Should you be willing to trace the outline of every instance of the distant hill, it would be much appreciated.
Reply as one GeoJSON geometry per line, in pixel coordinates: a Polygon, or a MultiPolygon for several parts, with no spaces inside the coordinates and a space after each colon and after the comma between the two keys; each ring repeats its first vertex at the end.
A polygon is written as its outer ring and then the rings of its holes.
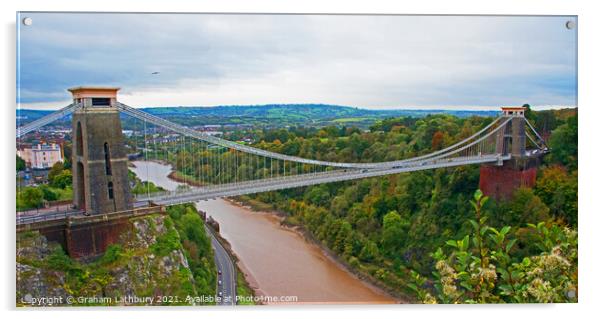
{"type": "Polygon", "coordinates": [[[46,110],[39,110],[21,109],[17,109],[16,113],[17,119],[17,120],[21,119],[25,122],[28,122],[39,118],[49,114],[53,112],[54,111],[46,110]]]}
{"type": "Polygon", "coordinates": [[[203,107],[158,107],[144,108],[144,110],[152,114],[159,115],[169,115],[173,116],[194,115],[217,116],[226,117],[247,116],[269,118],[296,117],[310,119],[338,118],[372,116],[384,117],[389,116],[425,116],[429,114],[438,114],[445,113],[463,117],[475,115],[486,116],[497,115],[498,111],[473,111],[463,110],[459,111],[451,110],[406,110],[402,109],[394,110],[373,110],[354,107],[336,105],[320,104],[270,104],[266,105],[247,105],[241,106],[237,105],[227,106],[203,107]]]}
{"type": "MultiPolygon", "coordinates": [[[[322,104],[271,104],[267,105],[244,105],[201,107],[152,107],[142,108],[146,112],[184,124],[191,125],[218,124],[251,124],[267,126],[302,125],[321,125],[339,124],[363,126],[369,125],[378,119],[403,116],[423,117],[432,114],[448,114],[460,117],[477,116],[495,116],[500,113],[495,111],[443,110],[372,110],[354,107],[322,104]]],[[[22,109],[17,111],[18,120],[22,123],[29,122],[53,112],[47,111],[22,109]]]]}

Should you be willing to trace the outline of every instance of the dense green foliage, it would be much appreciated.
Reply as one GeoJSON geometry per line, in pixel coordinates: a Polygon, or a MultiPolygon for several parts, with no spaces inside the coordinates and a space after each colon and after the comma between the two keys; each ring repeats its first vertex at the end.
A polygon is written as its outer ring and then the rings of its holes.
{"type": "Polygon", "coordinates": [[[552,162],[556,162],[561,164],[572,170],[577,168],[578,129],[577,128],[577,116],[568,118],[566,123],[561,125],[555,130],[550,139],[550,146],[553,150],[550,158],[552,162]]]}
{"type": "Polygon", "coordinates": [[[179,205],[168,207],[168,213],[177,231],[177,234],[168,234],[158,239],[156,244],[151,248],[160,254],[168,248],[179,243],[176,242],[178,238],[183,248],[195,281],[196,288],[199,295],[211,296],[215,295],[217,270],[214,261],[213,252],[210,238],[205,230],[204,223],[193,204],[179,205]]]}
{"type": "Polygon", "coordinates": [[[529,223],[527,229],[532,239],[530,244],[537,253],[531,256],[521,256],[520,250],[515,249],[518,238],[517,230],[510,226],[505,226],[499,230],[486,224],[487,217],[482,215],[483,206],[489,199],[478,190],[471,201],[475,214],[475,219],[469,219],[473,230],[460,240],[447,240],[445,251],[440,247],[432,256],[436,261],[434,275],[434,297],[427,289],[427,280],[416,272],[411,272],[414,282],[409,283],[408,287],[415,291],[421,301],[428,303],[486,303],[517,302],[521,303],[576,302],[578,297],[577,284],[577,232],[553,223],[540,222],[536,225],[529,223]]]}

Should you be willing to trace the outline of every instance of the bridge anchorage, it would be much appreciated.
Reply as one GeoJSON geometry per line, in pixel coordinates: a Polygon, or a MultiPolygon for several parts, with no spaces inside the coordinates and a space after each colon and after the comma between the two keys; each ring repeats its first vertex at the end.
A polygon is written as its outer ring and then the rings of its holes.
{"type": "MultiPolygon", "coordinates": [[[[164,211],[163,206],[204,200],[327,183],[439,168],[476,164],[481,165],[480,187],[486,194],[499,199],[507,198],[518,186],[533,186],[537,164],[549,148],[525,117],[525,109],[518,107],[504,107],[500,116],[471,136],[441,150],[411,158],[371,163],[347,163],[305,158],[282,154],[223,139],[211,133],[183,126],[121,103],[117,99],[117,88],[79,87],[68,90],[73,94],[73,103],[56,112],[17,128],[17,138],[64,117],[72,114],[74,211],[56,216],[33,216],[16,220],[22,228],[43,227],[50,218],[56,230],[57,219],[72,220],[86,218],[101,223],[98,217],[118,214],[122,217],[139,212],[152,213],[151,205],[156,205],[154,211],[164,211]],[[144,160],[171,163],[180,174],[180,179],[193,187],[166,192],[152,192],[147,184],[147,192],[133,196],[128,174],[127,153],[138,153],[144,160]],[[132,135],[125,144],[121,123],[123,119],[129,126],[134,127],[132,135]]],[[[95,252],[103,251],[115,235],[106,234],[106,229],[97,231],[89,226],[86,234],[80,234],[78,242],[94,242],[96,246],[78,249],[80,255],[85,255],[87,250],[95,252]]]]}
{"type": "Polygon", "coordinates": [[[532,187],[535,185],[537,170],[542,158],[549,150],[545,142],[525,117],[526,108],[522,107],[502,107],[502,116],[510,119],[510,122],[497,132],[496,151],[503,156],[510,155],[509,159],[505,161],[499,162],[494,165],[486,164],[481,165],[480,170],[480,178],[479,187],[485,194],[498,200],[505,200],[510,198],[515,190],[520,187],[532,187]],[[530,145],[533,147],[528,149],[526,145],[530,145]]]}

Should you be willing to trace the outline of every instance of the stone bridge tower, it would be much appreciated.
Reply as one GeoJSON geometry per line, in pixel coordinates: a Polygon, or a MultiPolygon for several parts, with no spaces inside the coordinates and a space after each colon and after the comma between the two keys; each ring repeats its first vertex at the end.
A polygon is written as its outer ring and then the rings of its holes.
{"type": "Polygon", "coordinates": [[[526,134],[525,129],[526,121],[525,117],[526,107],[502,107],[503,116],[511,118],[506,127],[498,131],[496,147],[496,153],[503,155],[511,155],[511,159],[506,161],[501,165],[482,165],[480,169],[480,177],[479,188],[483,191],[485,195],[492,197],[497,200],[506,200],[511,198],[515,190],[521,187],[533,187],[536,181],[537,167],[539,165],[541,154],[528,154],[526,150],[526,134]]]}
{"type": "Polygon", "coordinates": [[[78,103],[82,105],[74,112],[72,118],[72,131],[73,149],[72,154],[73,190],[74,204],[77,208],[85,210],[87,214],[99,214],[132,209],[132,200],[128,177],[127,156],[125,149],[119,112],[115,106],[118,88],[83,87],[69,89],[73,96],[74,103],[78,103]]]}

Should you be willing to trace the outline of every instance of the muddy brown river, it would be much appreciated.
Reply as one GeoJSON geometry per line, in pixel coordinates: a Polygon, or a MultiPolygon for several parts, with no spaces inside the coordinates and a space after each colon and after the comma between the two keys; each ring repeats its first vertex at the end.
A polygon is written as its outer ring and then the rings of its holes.
{"type": "MultiPolygon", "coordinates": [[[[270,213],[256,212],[223,199],[196,202],[197,208],[206,212],[220,223],[220,234],[230,243],[233,251],[240,259],[239,264],[248,277],[251,284],[261,295],[278,297],[283,296],[292,296],[302,303],[392,303],[396,301],[348,272],[324,254],[320,247],[305,240],[303,236],[280,225],[280,218],[270,213]]],[[[168,190],[173,190],[180,184],[168,178],[172,167],[154,162],[135,161],[136,168],[130,168],[143,180],[148,180],[168,190]]]]}

